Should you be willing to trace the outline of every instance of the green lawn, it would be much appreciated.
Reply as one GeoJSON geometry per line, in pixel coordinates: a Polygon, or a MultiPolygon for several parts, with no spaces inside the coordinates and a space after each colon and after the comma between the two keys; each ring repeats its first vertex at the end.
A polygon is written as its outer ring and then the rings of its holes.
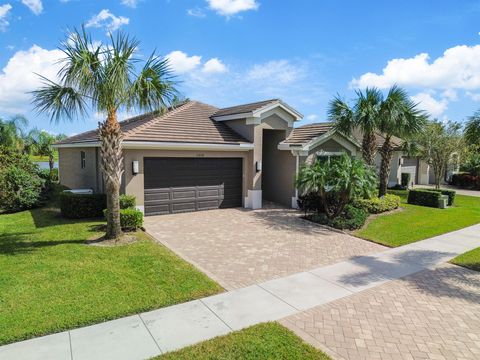
{"type": "Polygon", "coordinates": [[[0,344],[6,343],[116,318],[210,295],[223,291],[219,285],[165,248],[154,242],[143,233],[139,233],[139,241],[132,244],[113,247],[102,247],[84,244],[84,240],[100,235],[99,230],[102,221],[72,221],[61,218],[57,209],[44,208],[13,214],[0,214],[0,344]]]}
{"type": "Polygon", "coordinates": [[[395,247],[421,240],[469,226],[480,222],[480,197],[474,197],[458,195],[456,197],[454,206],[446,209],[439,209],[406,204],[406,195],[403,193],[401,206],[404,211],[386,215],[381,215],[370,221],[366,227],[355,232],[356,236],[389,246],[395,247]]]}
{"type": "Polygon", "coordinates": [[[156,358],[158,360],[183,360],[181,359],[189,360],[193,359],[198,360],[258,360],[262,359],[289,360],[295,359],[310,360],[326,360],[331,359],[327,355],[305,343],[292,332],[277,323],[267,323],[258,325],[220,337],[174,352],[166,354],[156,358]]]}
{"type": "Polygon", "coordinates": [[[480,248],[476,248],[455,258],[451,261],[454,264],[468,268],[476,271],[480,271],[480,248]]]}

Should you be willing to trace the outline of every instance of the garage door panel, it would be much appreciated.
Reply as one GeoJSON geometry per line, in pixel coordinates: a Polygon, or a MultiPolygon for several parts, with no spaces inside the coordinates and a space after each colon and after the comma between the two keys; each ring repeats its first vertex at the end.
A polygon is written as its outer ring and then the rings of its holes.
{"type": "Polygon", "coordinates": [[[144,162],[145,170],[145,215],[153,215],[194,211],[232,207],[238,207],[242,205],[242,158],[237,158],[146,158],[144,162]]]}

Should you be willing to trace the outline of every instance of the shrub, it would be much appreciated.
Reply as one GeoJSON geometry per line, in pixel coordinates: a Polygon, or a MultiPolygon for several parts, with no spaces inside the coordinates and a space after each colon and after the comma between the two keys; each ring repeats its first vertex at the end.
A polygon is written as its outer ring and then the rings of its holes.
{"type": "Polygon", "coordinates": [[[372,214],[376,214],[385,212],[393,210],[398,208],[401,200],[399,196],[391,194],[387,194],[380,198],[376,197],[371,199],[359,199],[353,202],[355,207],[363,209],[368,212],[372,214]]]}
{"type": "Polygon", "coordinates": [[[327,216],[323,213],[316,213],[308,216],[307,219],[321,224],[326,225],[342,230],[353,230],[361,228],[365,223],[366,219],[368,218],[368,214],[365,210],[355,207],[351,205],[347,205],[342,213],[338,216],[332,219],[327,218],[327,216]]]}
{"type": "Polygon", "coordinates": [[[411,178],[411,174],[409,173],[401,173],[401,186],[404,186],[402,187],[407,188],[410,184],[411,178]]]}
{"type": "Polygon", "coordinates": [[[299,209],[305,213],[305,214],[313,212],[322,212],[323,210],[322,201],[319,195],[316,193],[311,192],[307,194],[299,196],[297,202],[299,209]]]}
{"type": "MultiPolygon", "coordinates": [[[[122,230],[127,231],[135,231],[143,226],[143,214],[140,210],[132,208],[125,209],[120,209],[120,222],[122,230]]],[[[105,209],[103,212],[104,216],[107,217],[108,209],[105,209]]]]}
{"type": "Polygon", "coordinates": [[[136,204],[136,200],[135,196],[131,195],[120,195],[119,202],[120,200],[120,208],[123,209],[135,208],[136,204]]]}
{"type": "Polygon", "coordinates": [[[472,175],[468,173],[456,173],[458,174],[453,174],[451,180],[451,185],[457,186],[461,188],[469,189],[474,190],[480,190],[480,176],[478,176],[472,175]]]}
{"type": "Polygon", "coordinates": [[[453,190],[443,189],[426,189],[424,190],[430,191],[437,192],[443,195],[447,195],[448,197],[448,206],[452,206],[454,204],[456,193],[457,192],[453,190]]]}
{"type": "Polygon", "coordinates": [[[406,190],[409,188],[406,186],[404,186],[400,184],[397,184],[388,188],[390,190],[406,190]]]}
{"type": "Polygon", "coordinates": [[[24,168],[13,165],[11,165],[0,171],[0,204],[3,209],[8,212],[16,212],[32,208],[38,205],[40,201],[44,182],[35,172],[31,172],[24,168]]]}
{"type": "Polygon", "coordinates": [[[441,199],[442,195],[440,192],[430,191],[426,189],[417,189],[413,190],[410,190],[408,196],[408,204],[418,205],[423,206],[438,208],[439,206],[439,202],[441,199]]]}
{"type": "Polygon", "coordinates": [[[103,213],[103,210],[106,206],[106,194],[74,194],[70,192],[63,192],[60,196],[60,210],[63,217],[75,219],[88,218],[101,217],[103,213]]]}

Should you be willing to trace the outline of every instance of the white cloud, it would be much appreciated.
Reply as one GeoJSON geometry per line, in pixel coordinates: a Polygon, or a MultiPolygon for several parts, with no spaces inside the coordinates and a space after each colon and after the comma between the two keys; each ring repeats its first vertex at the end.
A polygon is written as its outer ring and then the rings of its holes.
{"type": "Polygon", "coordinates": [[[427,53],[423,53],[410,58],[405,59],[401,58],[390,60],[382,72],[382,74],[378,74],[369,72],[352,81],[351,86],[355,88],[363,88],[369,86],[375,86],[384,89],[389,87],[396,83],[402,86],[421,87],[425,87],[439,89],[467,89],[471,90],[480,88],[480,50],[480,45],[471,46],[461,45],[447,49],[442,55],[430,62],[430,57],[427,53]]]}
{"type": "Polygon", "coordinates": [[[22,4],[23,4],[29,8],[35,15],[39,15],[43,10],[43,5],[41,0],[22,0],[22,4]]]}
{"type": "Polygon", "coordinates": [[[128,7],[135,8],[137,7],[139,0],[121,0],[121,4],[128,7]]]}
{"type": "Polygon", "coordinates": [[[213,58],[209,60],[203,65],[202,71],[206,73],[224,73],[228,71],[226,66],[217,58],[213,58]]]}
{"type": "Polygon", "coordinates": [[[195,56],[197,55],[189,56],[185,52],[176,50],[178,51],[173,51],[165,56],[169,61],[169,64],[173,71],[177,73],[184,73],[189,72],[193,70],[199,66],[201,62],[201,56],[195,56]]]}
{"type": "Polygon", "coordinates": [[[198,8],[195,8],[187,9],[187,14],[190,16],[201,18],[207,17],[203,9],[196,7],[198,8]]]}
{"type": "Polygon", "coordinates": [[[311,114],[306,116],[306,120],[312,121],[312,122],[318,119],[318,116],[315,114],[311,114]]]}
{"type": "Polygon", "coordinates": [[[0,5],[0,31],[6,31],[9,25],[9,21],[7,19],[9,13],[12,8],[12,6],[11,5],[7,3],[8,4],[0,5]]]}
{"type": "Polygon", "coordinates": [[[472,99],[472,100],[476,102],[480,102],[480,93],[468,92],[465,94],[472,99]]]}
{"type": "Polygon", "coordinates": [[[56,79],[59,68],[58,60],[64,57],[63,53],[58,49],[50,50],[44,49],[34,44],[31,48],[25,51],[17,51],[9,60],[7,64],[0,73],[0,110],[11,113],[24,113],[31,109],[30,101],[31,99],[29,92],[34,90],[41,85],[41,81],[35,73],[40,74],[50,79],[56,79]]]}
{"type": "Polygon", "coordinates": [[[422,92],[411,97],[418,105],[419,108],[426,111],[433,116],[437,117],[443,114],[448,107],[448,99],[444,98],[438,100],[433,97],[430,93],[426,92],[422,92]]]}
{"type": "Polygon", "coordinates": [[[107,30],[108,33],[115,31],[123,25],[129,25],[129,18],[121,16],[116,16],[107,9],[102,9],[98,14],[93,16],[86,24],[85,26],[88,27],[100,28],[103,27],[107,30]]]}
{"type": "Polygon", "coordinates": [[[260,4],[255,0],[206,0],[210,8],[215,11],[220,15],[228,17],[235,15],[243,11],[257,10],[260,4]]]}
{"type": "Polygon", "coordinates": [[[270,80],[272,84],[286,85],[291,83],[295,81],[304,75],[302,69],[296,65],[291,64],[288,60],[274,60],[261,64],[256,64],[248,71],[246,76],[250,80],[255,81],[266,80],[270,80]]]}

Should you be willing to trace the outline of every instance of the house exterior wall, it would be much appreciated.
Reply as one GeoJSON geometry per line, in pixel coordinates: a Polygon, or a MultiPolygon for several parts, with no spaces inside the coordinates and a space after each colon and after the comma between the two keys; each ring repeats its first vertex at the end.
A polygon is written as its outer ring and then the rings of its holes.
{"type": "Polygon", "coordinates": [[[205,158],[216,158],[220,157],[227,158],[243,158],[243,175],[242,173],[243,183],[242,190],[244,199],[247,192],[247,184],[251,181],[252,173],[250,169],[252,168],[251,163],[252,158],[249,154],[253,151],[209,151],[173,150],[127,149],[126,149],[124,151],[124,164],[125,170],[122,188],[124,193],[135,196],[137,201],[137,207],[143,210],[144,204],[144,157],[179,157],[194,158],[198,157],[205,158]],[[139,173],[134,176],[132,172],[132,161],[139,161],[139,173]]]}
{"type": "Polygon", "coordinates": [[[59,158],[59,180],[61,184],[71,189],[91,189],[95,192],[102,192],[102,187],[99,181],[99,163],[98,148],[90,147],[75,147],[71,148],[58,148],[59,158]],[[85,168],[81,169],[81,152],[85,151],[85,168]]]}

